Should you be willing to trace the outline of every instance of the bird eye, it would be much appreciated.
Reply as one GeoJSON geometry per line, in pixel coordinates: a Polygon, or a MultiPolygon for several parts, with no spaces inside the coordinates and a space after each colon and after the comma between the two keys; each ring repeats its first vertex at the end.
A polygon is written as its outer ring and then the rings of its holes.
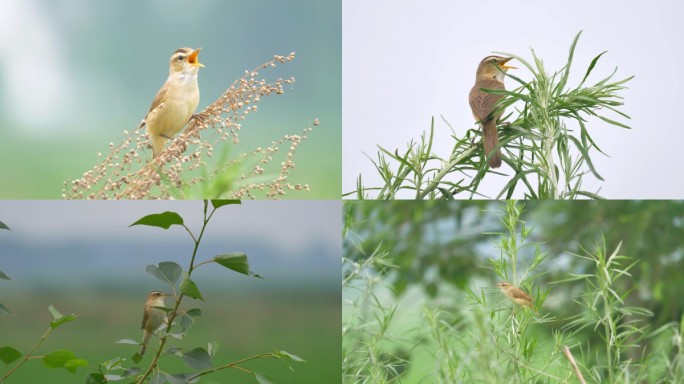
{"type": "Polygon", "coordinates": [[[178,56],[177,61],[182,61],[184,58],[184,56],[178,56]]]}
{"type": "Polygon", "coordinates": [[[495,63],[496,65],[497,61],[496,59],[492,59],[491,61],[494,65],[495,63]]]}

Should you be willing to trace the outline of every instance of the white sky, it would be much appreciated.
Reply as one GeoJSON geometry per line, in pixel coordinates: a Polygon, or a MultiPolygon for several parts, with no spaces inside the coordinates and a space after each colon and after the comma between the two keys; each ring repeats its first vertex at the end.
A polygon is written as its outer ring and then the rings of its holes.
{"type": "MultiPolygon", "coordinates": [[[[364,153],[375,159],[378,145],[390,150],[405,149],[408,142],[418,140],[422,132],[429,131],[431,117],[435,117],[435,141],[433,152],[445,158],[453,146],[450,129],[441,121],[441,114],[460,135],[475,125],[466,99],[474,81],[475,68],[483,57],[495,51],[512,52],[531,61],[530,46],[542,58],[548,71],[556,71],[565,63],[570,44],[576,33],[583,30],[575,55],[570,86],[576,85],[593,57],[606,50],[588,83],[597,82],[618,67],[616,80],[635,75],[624,94],[625,104],[622,110],[633,118],[627,122],[633,130],[627,130],[591,120],[589,128],[593,138],[610,158],[597,153],[592,156],[595,165],[606,181],[601,183],[590,175],[584,179],[584,189],[592,192],[601,187],[600,195],[613,199],[659,198],[671,199],[684,197],[684,184],[680,175],[680,150],[683,132],[681,118],[667,117],[681,109],[678,94],[683,85],[679,67],[684,63],[680,40],[684,34],[684,3],[660,0],[647,2],[631,1],[577,1],[569,3],[554,3],[537,0],[516,3],[500,1],[459,2],[444,0],[413,2],[344,0],[343,5],[343,192],[354,191],[357,177],[362,173],[365,186],[379,186],[379,177],[364,153]],[[487,28],[480,27],[486,17],[487,28]]],[[[487,196],[493,197],[508,179],[487,176],[481,188],[487,196]]],[[[516,70],[515,75],[529,80],[528,70],[516,70]]],[[[510,175],[510,167],[501,168],[510,175]]],[[[512,89],[512,81],[508,78],[507,85],[512,89]]]]}

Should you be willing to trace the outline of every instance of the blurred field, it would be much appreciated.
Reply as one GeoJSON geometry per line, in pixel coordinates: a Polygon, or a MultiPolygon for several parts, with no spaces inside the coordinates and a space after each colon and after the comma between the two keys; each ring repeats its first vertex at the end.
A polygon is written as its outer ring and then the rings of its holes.
{"type": "MultiPolygon", "coordinates": [[[[217,341],[221,344],[214,364],[219,365],[256,354],[277,350],[284,350],[302,357],[307,363],[293,364],[294,372],[273,359],[255,361],[244,366],[271,376],[280,383],[335,383],[340,381],[340,289],[301,285],[297,287],[271,287],[254,291],[222,291],[215,288],[202,290],[207,303],[186,299],[184,308],[202,308],[203,316],[192,328],[185,340],[173,344],[187,348],[206,347],[206,342],[217,341]]],[[[51,318],[47,308],[50,303],[64,314],[79,313],[78,319],[57,329],[36,352],[37,356],[61,348],[71,349],[79,357],[87,359],[92,366],[117,356],[128,358],[139,348],[133,345],[113,344],[117,340],[128,338],[139,340],[141,336],[140,325],[145,291],[141,294],[133,288],[94,288],[85,292],[77,292],[39,289],[20,297],[2,297],[2,302],[14,312],[16,317],[0,317],[0,346],[11,345],[25,354],[48,327],[51,318]]],[[[40,361],[28,361],[7,383],[83,383],[90,369],[80,369],[75,376],[63,369],[45,368],[40,361]]],[[[241,372],[229,369],[204,377],[200,383],[253,382],[252,378],[241,372]]],[[[172,373],[191,372],[178,357],[172,356],[164,359],[161,366],[172,373]]],[[[138,366],[145,367],[151,360],[151,352],[138,366]]],[[[152,340],[151,351],[159,342],[152,340]]]]}

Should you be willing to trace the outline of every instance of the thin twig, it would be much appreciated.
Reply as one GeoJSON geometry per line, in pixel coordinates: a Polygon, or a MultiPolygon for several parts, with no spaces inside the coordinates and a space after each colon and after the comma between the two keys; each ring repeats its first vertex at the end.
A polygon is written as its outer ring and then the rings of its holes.
{"type": "Polygon", "coordinates": [[[586,383],[580,370],[574,359],[572,354],[567,346],[563,346],[563,352],[566,357],[570,362],[577,376],[581,383],[582,384],[586,384],[586,383]]]}

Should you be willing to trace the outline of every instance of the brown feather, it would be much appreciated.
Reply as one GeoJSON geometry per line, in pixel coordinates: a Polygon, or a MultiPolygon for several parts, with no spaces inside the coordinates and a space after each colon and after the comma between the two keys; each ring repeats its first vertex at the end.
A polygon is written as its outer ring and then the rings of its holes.
{"type": "Polygon", "coordinates": [[[488,163],[491,168],[497,168],[501,166],[501,154],[500,149],[494,150],[498,145],[497,121],[501,116],[503,111],[494,112],[495,106],[502,97],[502,95],[493,94],[482,91],[481,88],[496,90],[504,90],[504,84],[494,79],[478,79],[475,85],[470,91],[469,100],[472,111],[474,116],[482,126],[483,133],[484,151],[485,155],[489,157],[488,163]]]}

